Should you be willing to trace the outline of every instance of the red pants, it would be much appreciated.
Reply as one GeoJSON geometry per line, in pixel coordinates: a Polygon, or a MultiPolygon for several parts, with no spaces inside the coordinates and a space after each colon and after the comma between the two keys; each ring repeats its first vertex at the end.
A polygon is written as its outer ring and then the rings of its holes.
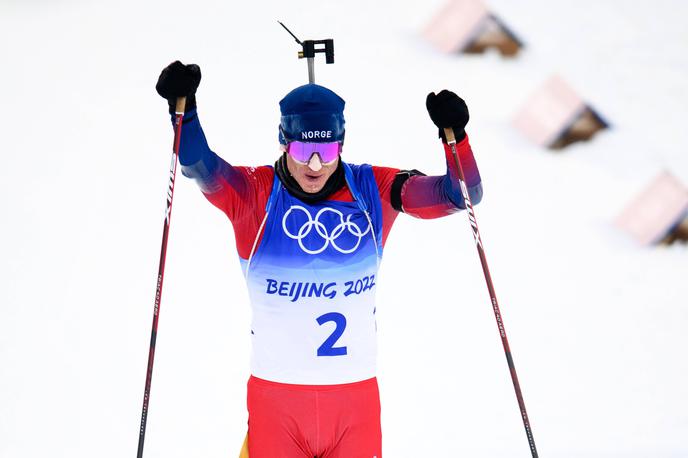
{"type": "Polygon", "coordinates": [[[337,385],[297,385],[276,383],[253,377],[249,378],[247,402],[249,414],[248,429],[249,458],[381,458],[380,402],[376,378],[354,383],[337,385]]]}

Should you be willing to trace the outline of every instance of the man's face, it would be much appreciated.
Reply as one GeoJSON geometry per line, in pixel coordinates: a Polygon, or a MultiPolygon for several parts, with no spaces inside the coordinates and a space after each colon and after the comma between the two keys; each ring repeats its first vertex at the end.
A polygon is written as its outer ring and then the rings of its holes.
{"type": "Polygon", "coordinates": [[[290,154],[286,154],[287,168],[291,175],[305,192],[310,193],[317,193],[322,189],[329,178],[337,168],[340,159],[339,156],[333,161],[329,163],[322,163],[318,154],[313,154],[307,164],[302,164],[294,160],[290,154]]]}

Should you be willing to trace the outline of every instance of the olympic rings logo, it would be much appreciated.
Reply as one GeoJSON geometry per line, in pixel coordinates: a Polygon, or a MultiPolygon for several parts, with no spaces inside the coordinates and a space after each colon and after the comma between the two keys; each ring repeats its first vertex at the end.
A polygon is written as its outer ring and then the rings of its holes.
{"type": "Polygon", "coordinates": [[[282,227],[285,234],[290,238],[298,241],[300,247],[305,253],[314,255],[321,253],[331,244],[334,249],[343,254],[349,254],[354,252],[359,246],[363,237],[371,230],[369,224],[363,232],[358,225],[351,221],[353,214],[349,214],[346,219],[341,211],[328,207],[322,208],[313,218],[308,210],[302,206],[296,205],[292,205],[284,215],[282,222],[282,227]],[[307,219],[304,223],[298,230],[296,234],[291,233],[287,227],[287,220],[291,213],[296,210],[304,213],[307,219]],[[339,222],[330,233],[324,224],[320,221],[320,217],[327,212],[331,212],[339,217],[339,222]],[[314,230],[324,243],[316,249],[312,249],[305,246],[303,240],[314,230]],[[336,243],[339,238],[346,231],[357,239],[355,245],[351,248],[343,248],[336,243]]]}

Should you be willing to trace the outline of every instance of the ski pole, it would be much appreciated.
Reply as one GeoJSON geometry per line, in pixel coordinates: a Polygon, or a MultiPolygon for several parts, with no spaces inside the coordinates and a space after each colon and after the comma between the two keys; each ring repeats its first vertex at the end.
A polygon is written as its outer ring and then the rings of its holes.
{"type": "Polygon", "coordinates": [[[447,142],[450,146],[452,155],[458,171],[460,188],[465,202],[467,214],[472,228],[473,234],[491,299],[492,306],[501,338],[522,418],[530,448],[531,453],[533,458],[538,458],[538,455],[521,390],[506,333],[488,266],[472,203],[469,196],[464,174],[456,149],[456,139],[452,128],[445,128],[444,131],[447,142]]]}
{"type": "Polygon", "coordinates": [[[162,241],[154,304],[154,310],[147,369],[145,385],[141,420],[138,447],[137,458],[143,458],[143,451],[149,406],[150,394],[158,324],[159,312],[160,307],[169,230],[176,173],[182,125],[186,101],[186,97],[181,97],[176,100],[175,119],[175,131],[172,156],[170,166],[169,184],[167,192],[166,209],[163,230],[162,241]]]}

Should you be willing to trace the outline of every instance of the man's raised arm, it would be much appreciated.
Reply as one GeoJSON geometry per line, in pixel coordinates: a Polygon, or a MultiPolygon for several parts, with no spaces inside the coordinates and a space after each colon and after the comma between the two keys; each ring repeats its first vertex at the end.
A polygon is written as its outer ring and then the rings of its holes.
{"type": "Polygon", "coordinates": [[[260,190],[270,186],[274,172],[268,167],[237,167],[231,165],[212,151],[209,147],[198,117],[195,94],[201,79],[201,72],[199,66],[194,64],[184,65],[178,60],[165,67],[160,75],[156,87],[158,94],[167,99],[170,113],[174,115],[174,105],[177,97],[185,96],[187,100],[180,141],[179,158],[184,176],[194,179],[207,199],[214,205],[226,213],[231,220],[236,220],[262,203],[260,190]]]}

